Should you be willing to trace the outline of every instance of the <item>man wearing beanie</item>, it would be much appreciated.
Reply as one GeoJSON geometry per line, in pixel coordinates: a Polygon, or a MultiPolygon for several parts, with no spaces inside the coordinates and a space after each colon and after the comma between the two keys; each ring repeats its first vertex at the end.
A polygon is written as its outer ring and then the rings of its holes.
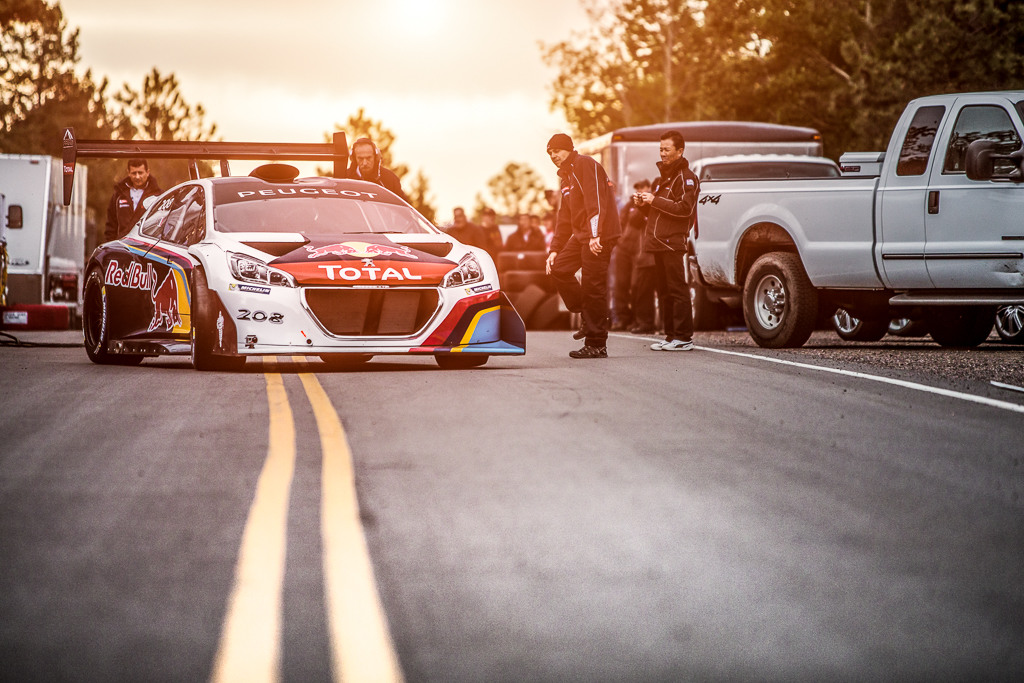
{"type": "Polygon", "coordinates": [[[607,280],[610,255],[620,231],[612,184],[602,166],[593,159],[575,152],[571,138],[562,132],[551,137],[547,146],[548,155],[559,171],[561,199],[554,234],[546,266],[566,307],[572,312],[581,313],[581,328],[573,337],[584,340],[584,347],[569,353],[571,358],[607,358],[608,312],[607,280]],[[576,272],[582,269],[582,281],[576,279],[576,272]]]}

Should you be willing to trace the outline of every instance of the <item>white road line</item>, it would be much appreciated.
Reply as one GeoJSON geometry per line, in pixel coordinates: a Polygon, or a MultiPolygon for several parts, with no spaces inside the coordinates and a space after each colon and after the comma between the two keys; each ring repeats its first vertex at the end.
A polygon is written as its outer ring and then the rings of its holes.
{"type": "MultiPolygon", "coordinates": [[[[700,346],[695,345],[694,349],[710,352],[747,358],[805,369],[835,374],[892,385],[965,401],[1018,413],[1024,414],[1024,405],[1014,403],[921,384],[887,377],[852,371],[773,358],[754,354],[700,346]]],[[[635,336],[613,335],[621,338],[657,341],[663,341],[659,338],[647,338],[635,336]]]]}

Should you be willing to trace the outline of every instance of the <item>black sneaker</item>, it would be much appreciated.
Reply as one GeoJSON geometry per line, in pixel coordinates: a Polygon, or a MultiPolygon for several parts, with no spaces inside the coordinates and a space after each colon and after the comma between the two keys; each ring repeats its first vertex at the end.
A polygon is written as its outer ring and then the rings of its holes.
{"type": "Polygon", "coordinates": [[[569,356],[576,359],[599,358],[607,358],[607,350],[605,346],[600,347],[585,345],[581,349],[572,351],[569,352],[569,356]]]}
{"type": "Polygon", "coordinates": [[[572,336],[574,340],[582,340],[586,337],[585,324],[581,319],[580,327],[578,331],[574,332],[572,336]]]}

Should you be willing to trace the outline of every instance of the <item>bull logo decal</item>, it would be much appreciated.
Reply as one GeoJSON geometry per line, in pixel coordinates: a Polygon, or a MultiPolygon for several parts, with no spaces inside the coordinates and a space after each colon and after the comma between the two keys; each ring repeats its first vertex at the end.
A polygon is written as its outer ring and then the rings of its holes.
{"type": "Polygon", "coordinates": [[[169,331],[182,324],[178,309],[178,289],[173,273],[169,272],[163,281],[151,294],[154,307],[154,314],[148,329],[151,332],[159,328],[164,327],[169,331]]]}
{"type": "Polygon", "coordinates": [[[343,256],[353,256],[358,258],[367,259],[390,256],[399,256],[416,259],[417,257],[409,248],[401,245],[360,242],[354,241],[327,245],[321,247],[309,246],[304,247],[309,253],[308,258],[312,259],[330,255],[343,256]]]}

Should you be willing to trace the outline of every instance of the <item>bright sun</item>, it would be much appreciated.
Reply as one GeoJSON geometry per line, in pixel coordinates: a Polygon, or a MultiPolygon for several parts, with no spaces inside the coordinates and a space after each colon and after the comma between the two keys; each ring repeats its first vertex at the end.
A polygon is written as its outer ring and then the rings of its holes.
{"type": "Polygon", "coordinates": [[[391,4],[395,9],[395,24],[408,34],[423,37],[437,36],[445,21],[449,4],[444,0],[393,0],[391,4]]]}

